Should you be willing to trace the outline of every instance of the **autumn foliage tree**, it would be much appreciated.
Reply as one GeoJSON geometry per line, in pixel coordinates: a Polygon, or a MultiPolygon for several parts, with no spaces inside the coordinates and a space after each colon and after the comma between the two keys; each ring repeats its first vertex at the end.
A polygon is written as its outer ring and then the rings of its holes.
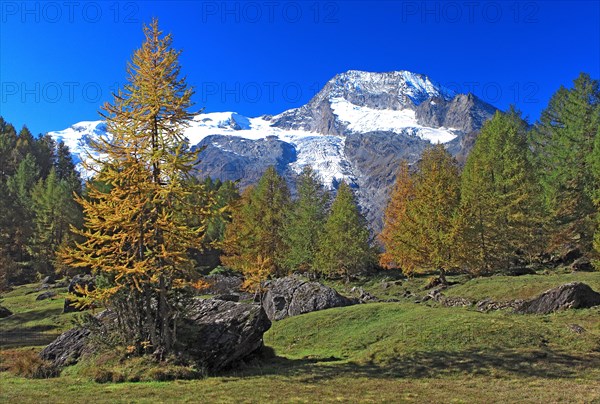
{"type": "Polygon", "coordinates": [[[242,193],[242,197],[234,205],[230,223],[225,230],[224,253],[221,259],[224,264],[242,272],[246,279],[246,287],[254,291],[259,291],[262,283],[269,275],[280,275],[285,272],[279,260],[285,255],[286,248],[283,237],[283,230],[290,201],[290,195],[288,187],[284,179],[278,175],[274,167],[269,166],[255,187],[248,188],[242,193]]]}
{"type": "Polygon", "coordinates": [[[411,263],[404,254],[405,246],[400,236],[402,231],[402,226],[406,225],[405,221],[409,219],[407,215],[407,209],[414,196],[414,185],[408,162],[403,160],[397,173],[395,183],[390,195],[389,201],[385,211],[384,220],[384,226],[382,231],[378,237],[384,247],[384,251],[380,256],[380,264],[385,268],[398,267],[407,269],[411,267],[411,263]]]}
{"type": "Polygon", "coordinates": [[[121,337],[132,350],[139,353],[153,353],[159,359],[173,350],[176,340],[176,323],[181,314],[181,302],[185,297],[185,287],[194,283],[194,263],[188,254],[189,249],[200,246],[204,226],[189,227],[185,220],[191,209],[197,217],[206,217],[209,206],[190,206],[188,195],[192,192],[204,192],[200,185],[192,189],[185,180],[197,159],[197,154],[189,150],[182,132],[192,115],[189,111],[193,92],[180,75],[179,52],[171,48],[172,38],[159,30],[157,20],[148,25],[144,27],[145,41],[140,49],[136,50],[128,67],[128,83],[114,95],[114,103],[103,106],[109,137],[96,140],[91,145],[102,159],[96,162],[100,167],[94,182],[88,182],[87,198],[77,198],[85,213],[85,228],[77,233],[85,240],[73,248],[66,248],[61,255],[64,263],[74,267],[90,269],[100,277],[95,291],[86,291],[86,300],[105,305],[116,313],[121,337]]]}
{"type": "Polygon", "coordinates": [[[386,212],[386,222],[381,238],[386,249],[384,261],[399,264],[405,273],[411,274],[416,271],[436,270],[440,272],[440,277],[444,282],[446,270],[453,264],[453,218],[459,202],[459,181],[458,164],[442,145],[436,145],[424,151],[414,173],[409,173],[406,163],[401,166],[389,206],[386,212]]]}

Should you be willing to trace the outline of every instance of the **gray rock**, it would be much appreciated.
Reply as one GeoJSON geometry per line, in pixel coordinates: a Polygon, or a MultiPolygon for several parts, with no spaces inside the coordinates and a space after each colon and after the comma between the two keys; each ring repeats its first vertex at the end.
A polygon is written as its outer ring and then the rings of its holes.
{"type": "Polygon", "coordinates": [[[214,299],[226,301],[237,302],[239,302],[240,298],[240,295],[234,294],[224,294],[220,295],[214,296],[214,299]]]}
{"type": "Polygon", "coordinates": [[[549,290],[543,293],[539,296],[529,301],[524,302],[515,311],[526,314],[546,314],[557,311],[567,309],[588,308],[600,305],[600,294],[591,289],[588,285],[580,282],[572,282],[549,290]]]}
{"type": "Polygon", "coordinates": [[[41,280],[41,284],[43,285],[46,284],[54,284],[56,280],[54,275],[49,275],[47,276],[41,280]]]}
{"type": "Polygon", "coordinates": [[[236,276],[230,276],[222,274],[216,274],[212,275],[205,276],[205,281],[209,283],[210,286],[202,292],[209,294],[220,294],[224,295],[229,294],[238,294],[242,285],[243,281],[242,277],[236,276]]]}
{"type": "Polygon", "coordinates": [[[352,305],[357,303],[354,299],[350,299],[341,295],[331,288],[316,282],[307,281],[297,276],[288,276],[288,277],[277,279],[267,284],[267,291],[262,300],[262,304],[266,313],[270,320],[279,320],[289,317],[320,310],[336,307],[340,307],[352,305]]]}
{"type": "Polygon", "coordinates": [[[52,291],[49,291],[42,293],[36,297],[36,301],[39,301],[49,299],[56,296],[57,294],[56,292],[52,291]]]}
{"type": "Polygon", "coordinates": [[[585,272],[591,272],[595,270],[594,266],[593,265],[589,259],[585,257],[581,257],[577,259],[569,266],[572,271],[585,272]]]}
{"type": "Polygon", "coordinates": [[[196,147],[204,149],[201,154],[201,161],[195,166],[198,171],[198,176],[205,177],[218,178],[222,180],[240,181],[239,185],[241,189],[256,183],[261,177],[269,166],[274,166],[278,172],[289,180],[293,180],[295,174],[289,169],[289,164],[296,161],[296,150],[294,146],[286,142],[274,138],[254,140],[245,139],[241,137],[212,135],[203,139],[196,147]]]}
{"type": "Polygon", "coordinates": [[[480,129],[485,121],[491,118],[497,109],[472,94],[458,94],[453,99],[449,100],[439,97],[432,98],[418,105],[415,109],[417,119],[420,124],[431,127],[442,127],[459,129],[464,134],[471,133],[480,129]]]}
{"type": "Polygon", "coordinates": [[[180,340],[183,352],[196,360],[209,372],[215,372],[229,367],[259,350],[263,345],[263,335],[272,325],[261,305],[232,302],[213,298],[205,300],[197,300],[193,305],[185,321],[185,331],[180,332],[180,340]]]}
{"type": "Polygon", "coordinates": [[[87,338],[90,334],[89,330],[85,328],[74,328],[63,333],[54,341],[43,349],[40,353],[40,357],[45,360],[51,361],[54,366],[59,367],[64,367],[76,364],[87,348],[87,338]]]}
{"type": "MultiPolygon", "coordinates": [[[[271,323],[260,305],[239,303],[212,298],[205,300],[196,300],[189,309],[186,316],[178,329],[178,344],[177,348],[182,355],[199,363],[207,372],[214,372],[225,368],[243,359],[257,351],[263,345],[262,336],[270,327],[271,323]]],[[[55,367],[63,367],[75,364],[86,354],[93,352],[93,345],[89,343],[90,330],[86,328],[74,328],[63,333],[40,353],[41,358],[52,362],[55,367]]],[[[111,312],[105,311],[95,316],[97,321],[107,324],[116,320],[116,316],[111,312]]]]}
{"type": "Polygon", "coordinates": [[[14,313],[7,308],[3,306],[0,306],[0,318],[5,318],[10,316],[14,313]]]}

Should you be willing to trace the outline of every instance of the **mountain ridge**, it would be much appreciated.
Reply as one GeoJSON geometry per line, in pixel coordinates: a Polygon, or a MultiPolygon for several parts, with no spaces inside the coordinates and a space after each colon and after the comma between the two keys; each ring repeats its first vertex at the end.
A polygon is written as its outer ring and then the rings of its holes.
{"type": "MultiPolygon", "coordinates": [[[[417,161],[422,151],[430,144],[443,143],[452,154],[464,161],[483,123],[492,116],[497,109],[471,94],[457,94],[437,84],[426,75],[402,71],[379,73],[350,70],[335,76],[306,104],[274,116],[246,117],[235,112],[215,112],[196,115],[190,122],[184,133],[193,147],[204,147],[198,167],[198,175],[228,180],[239,180],[241,188],[256,183],[268,165],[274,165],[280,174],[291,182],[305,165],[312,165],[326,188],[335,189],[341,181],[347,181],[355,190],[360,206],[375,231],[381,229],[383,213],[399,161],[405,159],[412,163],[417,161]]],[[[63,130],[48,133],[57,140],[63,140],[72,149],[77,163],[84,159],[89,137],[107,135],[104,121],[83,121],[63,130]]]]}

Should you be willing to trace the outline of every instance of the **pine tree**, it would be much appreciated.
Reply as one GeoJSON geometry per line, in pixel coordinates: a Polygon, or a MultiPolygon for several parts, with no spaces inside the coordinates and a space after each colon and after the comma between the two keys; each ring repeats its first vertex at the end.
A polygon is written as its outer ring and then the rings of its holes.
{"type": "Polygon", "coordinates": [[[7,183],[7,188],[11,204],[9,210],[11,216],[10,221],[9,229],[12,229],[10,238],[12,246],[11,250],[16,261],[23,262],[29,259],[27,252],[28,241],[33,232],[33,223],[34,211],[31,196],[31,192],[38,179],[39,170],[32,154],[27,154],[20,162],[14,175],[8,178],[7,183]]]}
{"type": "Polygon", "coordinates": [[[188,255],[188,249],[199,246],[202,238],[202,226],[192,229],[184,222],[190,208],[200,217],[207,216],[210,206],[190,207],[186,202],[189,192],[204,192],[201,187],[192,190],[185,186],[185,179],[197,158],[197,153],[190,152],[182,133],[192,116],[190,112],[192,91],[180,77],[179,52],[172,49],[170,35],[163,36],[155,19],[149,26],[144,27],[145,42],[134,54],[128,66],[128,83],[115,95],[113,104],[105,104],[103,115],[112,138],[95,141],[92,146],[99,155],[105,156],[95,182],[88,183],[87,198],[77,198],[85,213],[85,230],[76,232],[85,239],[74,248],[66,248],[60,255],[66,264],[80,268],[90,268],[104,280],[93,292],[86,292],[87,298],[112,308],[117,315],[121,338],[138,353],[153,352],[159,359],[173,349],[176,338],[176,320],[180,313],[184,287],[192,283],[194,262],[188,255]]]}
{"type": "Polygon", "coordinates": [[[441,281],[445,282],[445,272],[453,263],[453,219],[459,200],[459,186],[458,163],[441,145],[436,145],[424,151],[421,159],[418,163],[414,174],[409,177],[407,167],[401,168],[398,187],[403,187],[400,200],[392,202],[401,205],[399,220],[393,221],[394,225],[385,237],[392,240],[392,250],[388,252],[388,258],[402,266],[403,273],[411,274],[416,271],[438,270],[441,281]]]}
{"type": "Polygon", "coordinates": [[[32,191],[32,205],[36,214],[34,219],[35,229],[30,240],[30,252],[34,260],[34,264],[38,273],[47,275],[55,271],[55,254],[59,247],[67,245],[73,239],[70,230],[70,226],[77,228],[81,227],[82,216],[81,209],[72,196],[75,191],[70,183],[65,179],[59,179],[55,170],[53,168],[45,180],[40,179],[32,191]]]}
{"type": "Polygon", "coordinates": [[[285,246],[282,236],[282,232],[290,202],[289,190],[284,179],[277,174],[275,169],[272,165],[265,172],[255,187],[245,190],[239,202],[233,209],[231,224],[227,226],[225,234],[223,263],[244,273],[250,289],[257,291],[261,289],[261,283],[270,275],[283,275],[283,269],[278,263],[278,258],[285,254],[285,246]],[[259,271],[261,276],[254,276],[259,271]]]}
{"type": "Polygon", "coordinates": [[[542,219],[540,192],[531,164],[531,155],[527,140],[527,127],[519,112],[513,108],[507,113],[496,112],[493,118],[485,123],[469,156],[462,174],[461,189],[461,203],[456,224],[458,237],[457,245],[459,262],[472,273],[489,273],[507,269],[515,264],[519,256],[530,258],[540,251],[542,219]]]}
{"type": "Polygon", "coordinates": [[[600,269],[600,126],[599,124],[595,140],[593,152],[591,157],[592,165],[592,171],[596,188],[593,194],[593,200],[596,207],[596,226],[593,243],[593,247],[597,257],[595,264],[596,269],[600,269]]]}
{"type": "Polygon", "coordinates": [[[287,272],[300,271],[311,274],[318,270],[315,266],[315,259],[319,246],[320,238],[323,231],[327,212],[327,205],[330,197],[323,188],[320,180],[310,166],[305,166],[297,181],[298,197],[291,207],[284,226],[283,235],[286,246],[285,254],[279,259],[287,272]]]}
{"type": "Polygon", "coordinates": [[[594,145],[600,123],[600,91],[598,81],[591,79],[589,75],[582,73],[574,82],[573,88],[569,89],[562,87],[554,94],[536,126],[532,136],[536,159],[536,165],[541,178],[546,205],[550,213],[554,247],[572,243],[577,244],[585,252],[590,251],[595,225],[596,209],[593,204],[593,194],[598,184],[593,175],[594,145]]]}
{"type": "Polygon", "coordinates": [[[15,148],[18,137],[14,126],[7,122],[1,117],[0,118],[0,182],[5,182],[9,176],[13,175],[16,170],[16,165],[13,164],[12,155],[15,148]]]}
{"type": "Polygon", "coordinates": [[[374,252],[369,242],[370,236],[365,220],[360,213],[351,189],[343,180],[338,187],[337,194],[326,221],[320,242],[320,247],[316,257],[316,266],[325,276],[330,277],[342,276],[348,281],[351,277],[370,270],[374,263],[374,252]]]}
{"type": "Polygon", "coordinates": [[[402,229],[408,219],[406,215],[408,206],[414,197],[414,185],[408,162],[403,160],[396,176],[395,184],[385,211],[383,229],[379,236],[379,239],[383,245],[384,251],[380,257],[380,264],[385,268],[398,267],[402,268],[407,272],[411,271],[411,262],[404,254],[405,249],[400,236],[402,229]]]}

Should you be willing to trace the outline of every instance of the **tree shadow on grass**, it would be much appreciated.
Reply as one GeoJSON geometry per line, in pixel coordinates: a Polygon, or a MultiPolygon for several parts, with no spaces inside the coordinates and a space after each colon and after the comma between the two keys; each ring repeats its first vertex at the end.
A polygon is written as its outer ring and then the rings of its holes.
{"type": "Polygon", "coordinates": [[[35,324],[56,315],[61,314],[61,309],[52,308],[44,310],[32,310],[20,313],[16,313],[0,321],[0,347],[1,349],[47,345],[59,336],[61,333],[57,325],[49,324],[35,324]],[[30,326],[23,326],[29,323],[34,324],[30,326]]]}
{"type": "Polygon", "coordinates": [[[382,378],[434,378],[442,376],[465,375],[520,377],[535,377],[555,379],[577,378],[596,371],[600,376],[600,353],[581,356],[547,350],[537,350],[521,351],[501,349],[494,350],[480,351],[475,350],[456,352],[422,352],[398,357],[392,362],[384,364],[347,362],[337,358],[313,359],[289,359],[281,357],[262,360],[260,365],[246,369],[243,373],[249,376],[258,374],[262,375],[275,374],[282,376],[297,377],[303,382],[307,383],[328,380],[342,376],[355,377],[382,378]]]}

